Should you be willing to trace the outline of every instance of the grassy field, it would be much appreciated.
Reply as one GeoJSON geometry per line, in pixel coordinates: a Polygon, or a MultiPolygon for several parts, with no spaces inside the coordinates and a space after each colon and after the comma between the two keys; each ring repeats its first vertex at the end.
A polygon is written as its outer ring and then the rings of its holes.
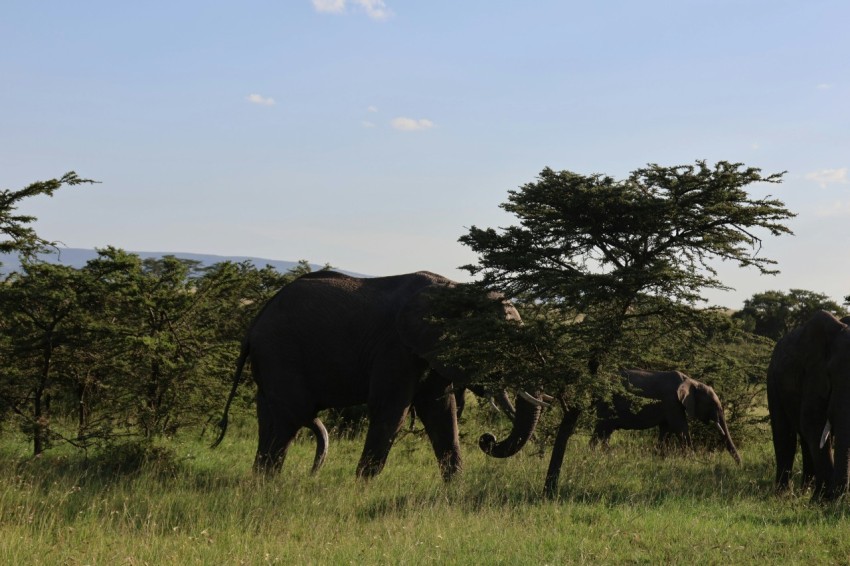
{"type": "Polygon", "coordinates": [[[266,480],[251,475],[250,468],[255,442],[251,425],[233,428],[220,448],[210,451],[207,439],[183,440],[162,446],[169,457],[154,458],[139,469],[117,472],[109,460],[91,458],[87,461],[60,448],[36,460],[27,457],[28,447],[5,431],[0,451],[0,564],[544,564],[719,563],[846,564],[850,559],[850,520],[847,503],[812,505],[806,493],[777,497],[772,490],[772,450],[767,438],[740,446],[745,463],[739,468],[726,453],[660,457],[653,452],[648,438],[617,434],[608,453],[588,449],[586,436],[577,435],[571,442],[564,466],[559,500],[545,502],[540,494],[549,455],[542,459],[532,446],[510,460],[491,460],[477,450],[478,427],[466,424],[464,474],[450,485],[442,484],[427,438],[405,433],[397,440],[384,473],[368,483],[355,480],[353,472],[363,441],[332,440],[330,456],[317,477],[307,476],[313,453],[312,438],[307,434],[293,446],[281,476],[266,480]]]}

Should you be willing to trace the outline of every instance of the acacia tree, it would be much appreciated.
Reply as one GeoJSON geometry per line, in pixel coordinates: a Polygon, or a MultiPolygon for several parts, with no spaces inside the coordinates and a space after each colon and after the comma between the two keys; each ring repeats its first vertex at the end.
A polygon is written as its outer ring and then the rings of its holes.
{"type": "Polygon", "coordinates": [[[545,486],[546,495],[554,496],[566,444],[590,395],[603,381],[597,377],[613,374],[619,365],[633,365],[641,360],[644,346],[659,338],[660,331],[667,340],[686,329],[709,326],[703,294],[706,289],[727,289],[714,269],[714,261],[725,260],[769,274],[775,273],[773,260],[761,255],[761,232],[776,236],[792,233],[782,222],[794,216],[779,199],[750,197],[745,189],[753,183],[780,183],[783,172],[764,176],[759,169],[723,161],[711,166],[700,160],[694,165],[666,167],[653,164],[637,170],[621,181],[605,175],[587,175],[544,168],[537,180],[509,193],[507,202],[500,206],[517,217],[517,225],[498,229],[473,227],[459,240],[478,254],[478,262],[464,268],[479,278],[479,284],[522,299],[526,307],[545,306],[545,312],[525,316],[524,337],[516,347],[488,351],[483,363],[510,366],[527,383],[535,380],[549,390],[558,391],[564,417],[559,425],[545,486]],[[498,360],[510,354],[510,363],[498,360]]]}
{"type": "Polygon", "coordinates": [[[0,376],[0,400],[21,419],[23,429],[32,440],[34,456],[41,454],[49,444],[52,434],[50,404],[51,397],[60,392],[74,351],[82,345],[81,302],[83,283],[78,270],[65,266],[24,261],[22,273],[13,273],[0,288],[0,311],[3,321],[5,339],[0,350],[0,357],[4,362],[4,371],[0,376]]]}
{"type": "Polygon", "coordinates": [[[18,252],[25,256],[31,256],[54,244],[37,235],[31,224],[37,219],[33,216],[17,214],[15,211],[22,200],[39,195],[52,196],[62,185],[74,185],[96,182],[91,180],[79,178],[74,171],[67,173],[60,178],[32,183],[23,189],[17,190],[0,189],[0,235],[4,235],[8,239],[0,239],[0,253],[9,253],[18,252]]]}
{"type": "Polygon", "coordinates": [[[826,310],[843,317],[845,313],[844,308],[824,294],[800,289],[792,289],[787,293],[776,291],[767,291],[755,294],[744,302],[744,308],[732,315],[736,318],[742,320],[746,327],[754,333],[776,341],[797,326],[801,325],[819,310],[826,310]]]}

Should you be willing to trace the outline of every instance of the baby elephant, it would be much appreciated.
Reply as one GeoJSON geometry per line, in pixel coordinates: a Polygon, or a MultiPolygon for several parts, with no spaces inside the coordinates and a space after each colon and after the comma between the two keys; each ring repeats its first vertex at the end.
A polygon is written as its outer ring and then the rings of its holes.
{"type": "Polygon", "coordinates": [[[660,371],[656,372],[634,369],[621,371],[625,387],[635,395],[651,400],[635,408],[626,396],[614,394],[612,403],[598,402],[596,406],[598,420],[590,443],[601,442],[606,445],[613,431],[619,429],[640,429],[659,428],[659,441],[663,442],[672,435],[681,439],[687,447],[692,447],[687,421],[687,417],[694,418],[706,423],[714,423],[724,439],[726,448],[739,465],[741,460],[729,433],[720,401],[713,388],[678,371],[660,371]]]}

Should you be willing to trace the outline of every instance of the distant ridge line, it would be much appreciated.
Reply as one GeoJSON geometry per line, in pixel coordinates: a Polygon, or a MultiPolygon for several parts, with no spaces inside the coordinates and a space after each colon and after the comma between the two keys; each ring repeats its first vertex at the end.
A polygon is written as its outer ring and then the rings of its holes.
{"type": "MultiPolygon", "coordinates": [[[[138,256],[143,259],[157,259],[166,256],[173,256],[177,258],[197,261],[204,267],[227,261],[238,263],[249,261],[259,269],[269,265],[281,272],[285,272],[299,265],[297,261],[277,260],[252,256],[230,256],[211,254],[204,254],[185,252],[136,251],[126,250],[127,252],[138,256]]],[[[85,266],[87,262],[98,257],[98,252],[94,249],[64,247],[53,253],[39,254],[38,258],[48,263],[65,265],[79,269],[85,266]]],[[[20,269],[20,263],[17,256],[13,254],[0,254],[0,273],[7,274],[20,269]]],[[[334,266],[335,270],[354,276],[365,276],[365,275],[341,269],[334,266]]],[[[325,265],[310,263],[310,267],[314,270],[321,270],[325,265]]]]}

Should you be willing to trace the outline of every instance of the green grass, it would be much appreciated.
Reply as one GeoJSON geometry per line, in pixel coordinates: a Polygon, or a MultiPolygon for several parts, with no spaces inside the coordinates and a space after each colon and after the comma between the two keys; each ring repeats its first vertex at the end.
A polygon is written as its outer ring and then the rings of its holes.
{"type": "Polygon", "coordinates": [[[776,497],[772,485],[773,452],[766,438],[741,447],[745,463],[738,468],[726,453],[659,457],[645,437],[617,433],[609,453],[588,449],[586,436],[577,435],[571,442],[563,469],[558,501],[544,501],[541,487],[548,462],[530,449],[509,460],[488,459],[475,446],[477,426],[465,423],[464,474],[448,485],[442,483],[427,439],[410,433],[399,437],[383,473],[370,482],[356,481],[353,473],[363,442],[332,439],[328,461],[315,478],[308,475],[314,445],[308,434],[294,445],[280,476],[264,480],[249,472],[255,443],[250,426],[233,429],[218,450],[209,450],[206,440],[183,440],[162,446],[173,456],[153,460],[134,472],[116,473],[105,459],[84,460],[59,448],[34,461],[26,456],[27,446],[7,436],[0,450],[0,564],[496,564],[765,563],[806,564],[846,563],[850,557],[850,519],[846,503],[813,506],[805,493],[776,497]]]}

